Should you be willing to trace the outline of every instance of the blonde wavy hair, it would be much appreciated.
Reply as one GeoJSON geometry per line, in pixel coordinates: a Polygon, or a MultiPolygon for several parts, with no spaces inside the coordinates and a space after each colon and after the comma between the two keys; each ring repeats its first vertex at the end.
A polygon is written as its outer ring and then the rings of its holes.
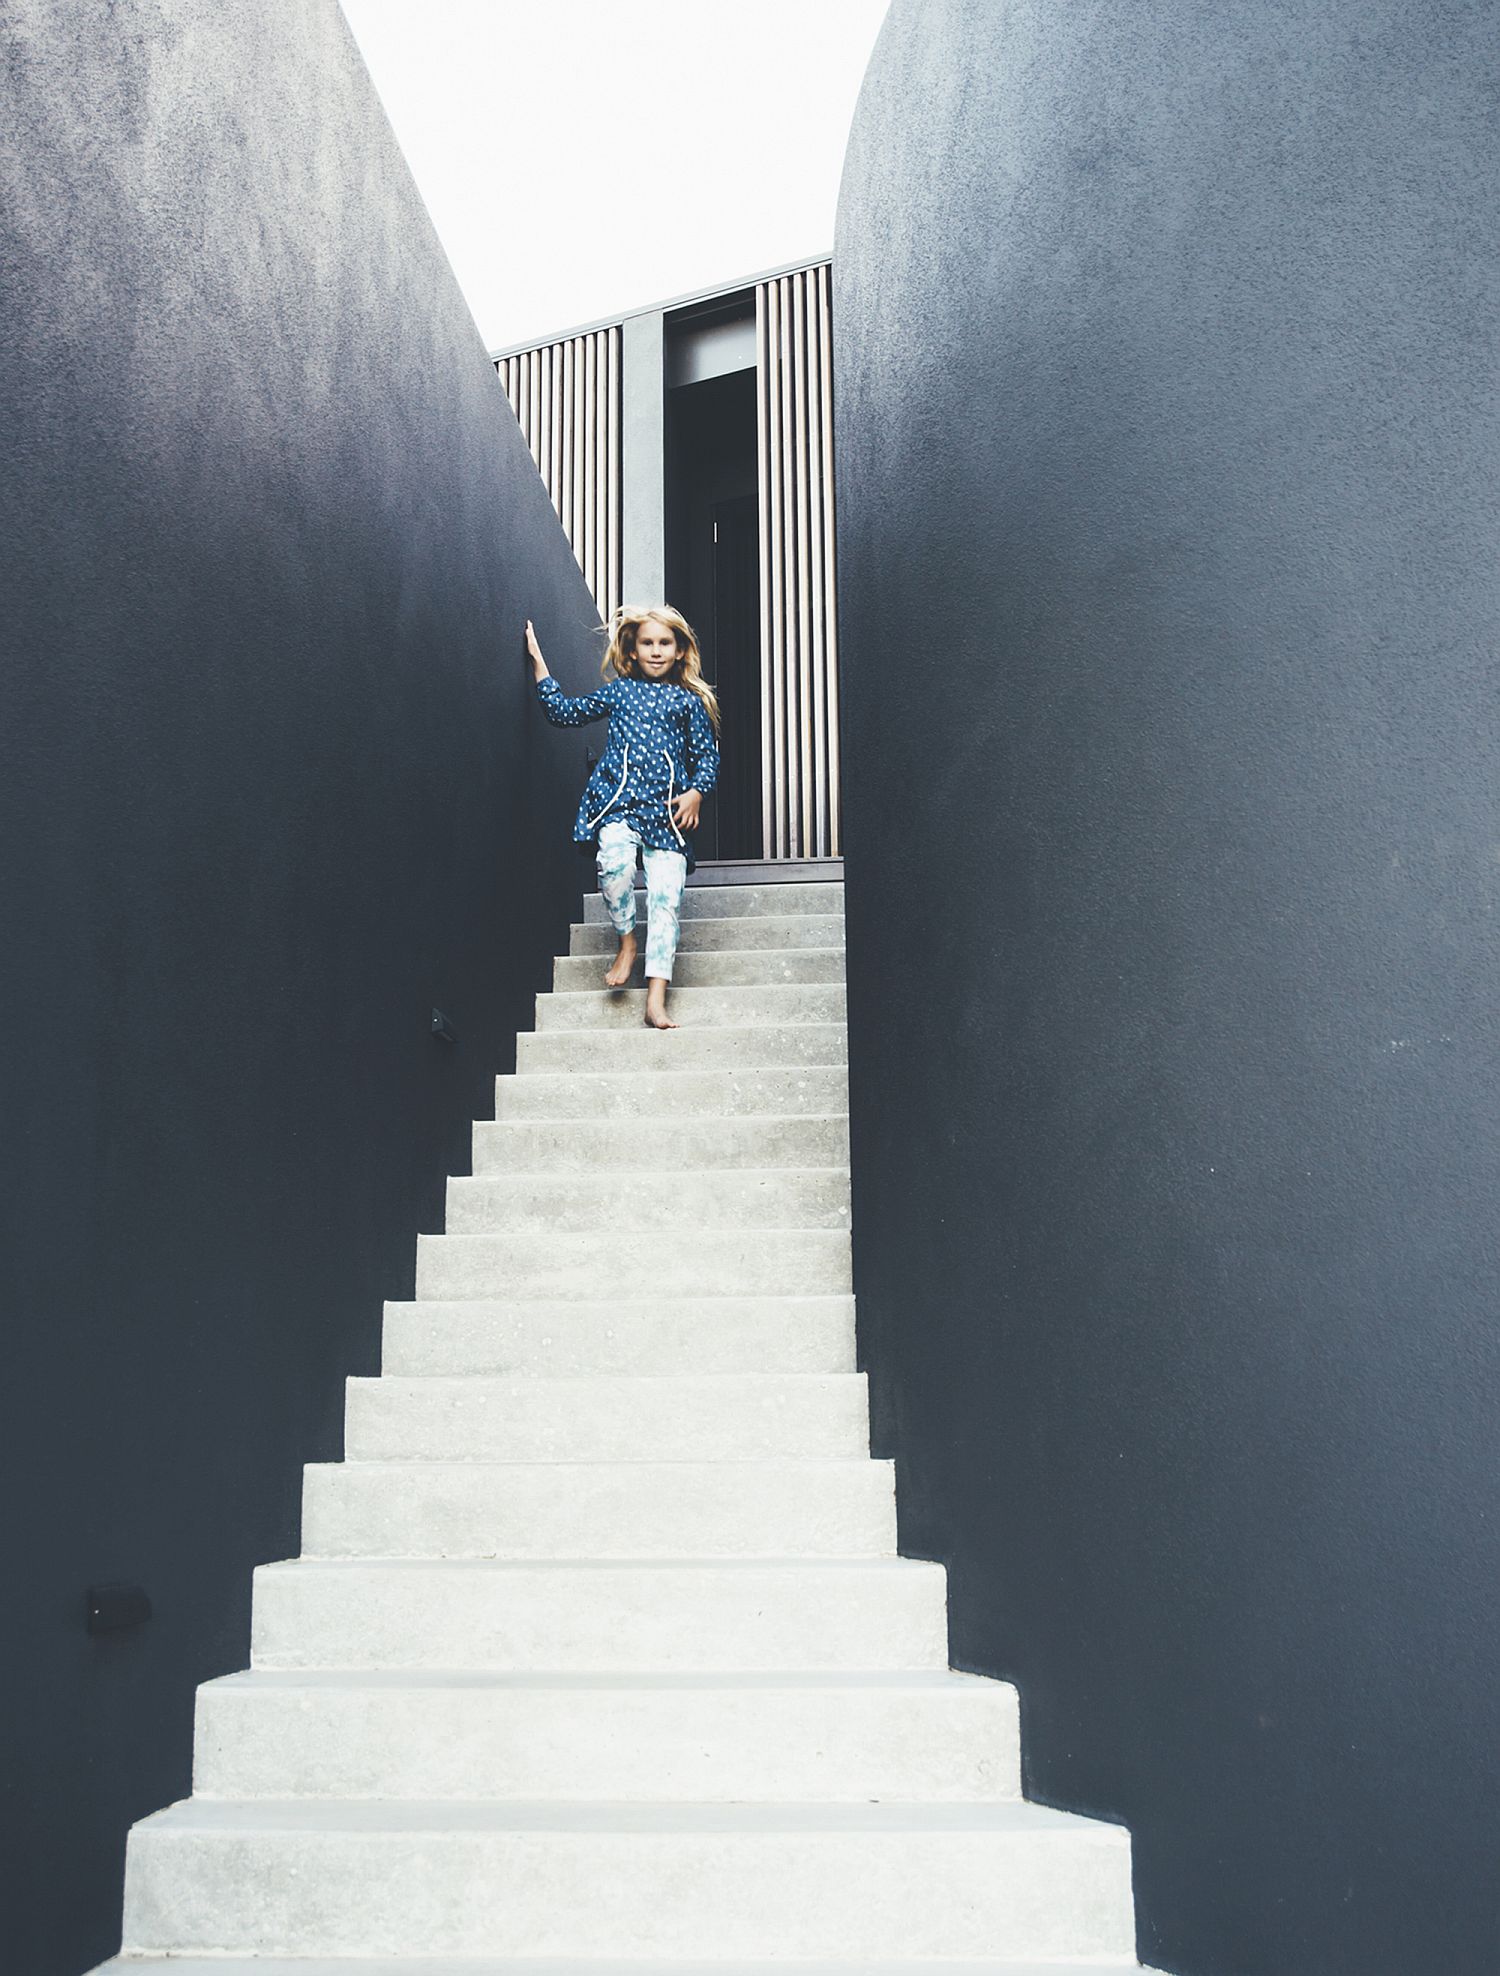
{"type": "Polygon", "coordinates": [[[602,676],[640,677],[636,656],[636,640],[639,629],[647,620],[655,620],[673,631],[679,652],[668,679],[695,695],[704,706],[717,736],[720,730],[720,713],[716,695],[701,673],[701,656],[694,632],[681,613],[668,605],[621,605],[612,614],[605,629],[608,642],[601,668],[602,676]]]}

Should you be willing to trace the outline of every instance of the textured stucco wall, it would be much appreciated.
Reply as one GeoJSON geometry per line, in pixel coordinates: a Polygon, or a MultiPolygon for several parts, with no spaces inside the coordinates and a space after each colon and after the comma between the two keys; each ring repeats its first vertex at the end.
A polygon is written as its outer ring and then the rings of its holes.
{"type": "Polygon", "coordinates": [[[570,684],[592,672],[589,597],[333,0],[226,6],[211,0],[10,0],[0,29],[5,197],[0,359],[4,436],[0,771],[4,1330],[0,1425],[5,1501],[0,1965],[23,1976],[72,1976],[117,1941],[124,1833],[131,1820],[188,1789],[194,1683],[246,1661],[251,1565],[296,1551],[301,1463],[339,1454],[343,1374],[376,1369],[381,1298],[410,1294],[416,1231],[441,1226],[444,1173],[466,1167],[469,1119],[486,1112],[584,875],[567,839],[583,745],[543,727],[521,667],[525,615],[570,684]],[[86,1636],[85,1586],[119,1578],[144,1583],[156,1616],[133,1634],[86,1636]],[[428,1035],[434,1003],[457,1024],[454,1050],[428,1035]]]}
{"type": "Polygon", "coordinates": [[[1497,1627],[1500,1041],[1497,647],[1500,643],[1500,131],[1493,94],[1500,11],[1493,3],[896,0],[874,54],[850,141],[836,235],[838,450],[858,1291],[881,1450],[900,1456],[903,1548],[949,1560],[956,1659],[1020,1682],[1030,1792],[1132,1825],[1144,1957],[1195,1976],[1319,1976],[1500,1968],[1497,1627]]]}

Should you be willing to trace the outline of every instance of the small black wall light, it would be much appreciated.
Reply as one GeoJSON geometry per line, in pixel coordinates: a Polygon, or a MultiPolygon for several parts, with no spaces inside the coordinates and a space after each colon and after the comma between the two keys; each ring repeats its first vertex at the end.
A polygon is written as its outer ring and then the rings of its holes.
{"type": "Polygon", "coordinates": [[[152,1617],[152,1607],[148,1595],[141,1586],[130,1582],[89,1587],[86,1594],[86,1622],[88,1633],[99,1634],[124,1630],[144,1623],[152,1617]]]}
{"type": "Polygon", "coordinates": [[[458,1039],[456,1031],[450,1021],[441,1010],[433,1007],[431,1019],[431,1031],[432,1035],[450,1044],[456,1044],[458,1039]]]}

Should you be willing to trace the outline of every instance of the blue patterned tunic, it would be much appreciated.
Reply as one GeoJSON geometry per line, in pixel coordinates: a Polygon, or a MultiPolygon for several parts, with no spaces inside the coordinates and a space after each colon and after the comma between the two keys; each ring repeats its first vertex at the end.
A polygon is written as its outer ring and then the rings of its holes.
{"type": "Polygon", "coordinates": [[[611,679],[595,692],[570,699],[550,674],[537,682],[538,696],[547,719],[558,726],[580,726],[608,716],[610,723],[604,752],[587,783],[572,832],[580,848],[593,844],[602,821],[624,819],[637,830],[645,847],[684,852],[690,871],[696,862],[686,835],[678,830],[670,808],[672,798],[694,788],[706,795],[716,784],[720,756],[707,713],[698,697],[674,683],[632,677],[611,679]]]}

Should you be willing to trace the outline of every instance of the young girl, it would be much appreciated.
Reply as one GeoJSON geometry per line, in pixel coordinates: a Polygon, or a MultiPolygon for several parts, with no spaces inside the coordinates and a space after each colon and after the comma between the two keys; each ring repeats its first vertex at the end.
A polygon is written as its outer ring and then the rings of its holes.
{"type": "Polygon", "coordinates": [[[572,834],[580,848],[596,844],[600,888],[620,945],[604,981],[610,989],[626,986],[637,954],[634,878],[638,851],[642,854],[647,880],[646,1024],[662,1030],[677,1027],[666,1015],[665,999],[676,950],[682,890],[695,861],[683,831],[697,828],[703,796],[713,789],[718,771],[718,708],[714,693],[703,679],[696,636],[679,612],[663,607],[621,607],[611,616],[602,688],[582,698],[567,698],[549,672],[529,618],[525,636],[541,705],[549,722],[571,727],[610,717],[606,747],[584,791],[572,834]]]}

